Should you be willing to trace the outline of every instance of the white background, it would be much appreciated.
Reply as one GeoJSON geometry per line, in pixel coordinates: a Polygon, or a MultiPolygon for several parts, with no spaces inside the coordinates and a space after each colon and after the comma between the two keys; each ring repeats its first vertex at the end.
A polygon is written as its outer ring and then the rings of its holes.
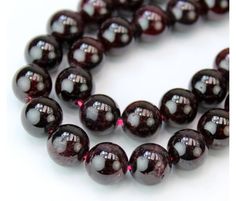
{"type": "MultiPolygon", "coordinates": [[[[7,57],[6,69],[7,69],[6,79],[4,87],[7,95],[7,134],[4,152],[4,182],[4,190],[5,200],[24,200],[47,201],[84,200],[88,201],[103,200],[126,200],[133,199],[137,201],[146,200],[152,201],[179,200],[183,201],[212,200],[217,201],[228,200],[229,178],[229,154],[227,148],[219,151],[210,151],[206,162],[198,169],[191,171],[174,170],[170,176],[161,184],[153,186],[145,186],[138,183],[129,176],[122,182],[116,185],[106,186],[99,185],[89,178],[83,166],[72,168],[61,167],[55,164],[48,156],[45,144],[46,140],[34,138],[27,134],[22,127],[20,119],[20,114],[23,104],[16,99],[11,89],[11,80],[16,70],[25,65],[24,50],[26,43],[35,36],[45,33],[47,20],[55,11],[62,9],[77,9],[78,0],[66,0],[54,1],[42,0],[38,1],[22,0],[8,0],[7,13],[3,21],[7,22],[7,32],[5,53],[7,57]]],[[[214,59],[217,53],[222,49],[229,46],[228,14],[215,21],[200,20],[197,24],[182,32],[170,30],[162,36],[157,38],[151,43],[133,43],[125,53],[119,56],[107,57],[102,66],[93,72],[95,87],[95,93],[103,93],[112,97],[118,104],[122,112],[127,105],[136,100],[146,100],[158,105],[162,96],[167,90],[177,87],[187,88],[192,75],[197,71],[204,68],[212,68],[214,59]]],[[[96,138],[90,135],[91,146],[104,141],[112,141],[122,146],[129,156],[136,147],[142,143],[131,139],[125,135],[122,131],[118,130],[114,135],[101,138],[96,138]]],[[[81,126],[78,111],[71,110],[62,105],[64,112],[64,123],[73,123],[81,126]]],[[[154,142],[158,143],[166,147],[169,138],[177,130],[163,128],[154,142]]],[[[195,128],[199,115],[196,121],[188,127],[195,128]]],[[[59,71],[68,66],[61,66],[59,71]]],[[[53,92],[52,97],[56,97],[53,92]]]]}

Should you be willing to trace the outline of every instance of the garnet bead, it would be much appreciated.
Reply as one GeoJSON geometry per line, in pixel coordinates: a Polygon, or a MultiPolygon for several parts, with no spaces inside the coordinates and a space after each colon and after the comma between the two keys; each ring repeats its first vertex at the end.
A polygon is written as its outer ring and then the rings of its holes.
{"type": "Polygon", "coordinates": [[[81,120],[84,125],[90,130],[98,134],[99,135],[104,135],[109,134],[115,129],[117,121],[120,116],[120,111],[117,106],[115,102],[110,97],[103,95],[94,95],[89,97],[81,108],[81,120]]]}
{"type": "Polygon", "coordinates": [[[229,59],[230,61],[229,56],[229,48],[225,48],[227,49],[222,50],[217,56],[215,60],[215,66],[223,75],[227,82],[228,80],[229,82],[229,59]]]}
{"type": "Polygon", "coordinates": [[[153,185],[159,183],[168,175],[169,175],[171,168],[171,163],[170,158],[168,153],[164,148],[159,145],[151,143],[149,143],[138,146],[132,154],[129,163],[131,175],[139,182],[143,184],[149,185],[153,185]]]}
{"type": "Polygon", "coordinates": [[[59,98],[68,103],[71,105],[75,106],[77,100],[84,100],[88,98],[91,94],[92,88],[92,78],[90,73],[79,67],[73,68],[75,67],[69,67],[61,72],[58,76],[56,80],[56,84],[55,86],[56,92],[59,98]]]}
{"type": "Polygon", "coordinates": [[[200,118],[198,125],[198,130],[205,138],[207,145],[212,148],[220,148],[228,145],[229,143],[229,114],[226,110],[220,109],[212,109],[208,111],[200,118]]]}
{"type": "Polygon", "coordinates": [[[118,17],[114,17],[105,21],[101,26],[99,30],[98,36],[107,51],[108,50],[114,48],[121,48],[127,46],[132,40],[133,36],[133,32],[131,26],[128,21],[122,18],[118,17]]]}
{"type": "Polygon", "coordinates": [[[211,11],[218,14],[223,14],[229,11],[229,0],[217,0],[211,1],[207,0],[203,0],[209,10],[210,11],[211,11]]]}
{"type": "Polygon", "coordinates": [[[118,6],[120,8],[127,10],[136,10],[138,8],[143,4],[144,0],[114,0],[116,6],[118,6]]]}
{"type": "Polygon", "coordinates": [[[76,40],[80,37],[81,37],[83,33],[84,25],[81,17],[79,13],[68,10],[61,10],[63,11],[59,11],[52,16],[49,22],[49,33],[56,37],[59,41],[64,42],[68,42],[70,43],[76,40]]]}
{"type": "Polygon", "coordinates": [[[99,41],[90,37],[84,37],[75,42],[71,48],[70,49],[68,55],[68,60],[71,66],[75,66],[75,67],[79,66],[85,69],[89,70],[97,66],[101,63],[103,59],[104,49],[102,43],[99,41]]]}
{"type": "Polygon", "coordinates": [[[178,88],[168,91],[163,97],[161,103],[161,113],[169,124],[173,126],[177,126],[189,123],[193,121],[196,116],[198,108],[198,104],[197,99],[193,93],[191,91],[179,88],[178,88]]]}
{"type": "Polygon", "coordinates": [[[196,73],[193,77],[191,82],[192,90],[192,91],[196,96],[200,104],[205,107],[210,108],[214,107],[223,101],[227,93],[227,85],[226,81],[220,72],[216,70],[210,69],[205,69],[196,73]]]}
{"type": "Polygon", "coordinates": [[[229,111],[229,95],[228,95],[225,101],[225,105],[223,106],[225,106],[225,110],[229,111]]]}
{"type": "Polygon", "coordinates": [[[13,89],[16,96],[22,101],[27,102],[31,100],[33,98],[37,98],[41,96],[47,96],[50,94],[52,87],[52,83],[51,78],[48,72],[44,69],[38,66],[33,64],[30,64],[20,69],[15,75],[13,81],[13,89]]]}
{"type": "Polygon", "coordinates": [[[167,5],[167,11],[171,18],[172,18],[172,22],[175,23],[175,22],[186,25],[190,25],[194,23],[198,20],[199,16],[199,8],[196,2],[189,0],[170,0],[167,5]]]}
{"type": "Polygon", "coordinates": [[[177,165],[177,167],[184,169],[189,170],[196,168],[202,164],[208,152],[208,151],[204,137],[197,131],[190,129],[185,129],[177,132],[171,137],[168,143],[168,151],[172,159],[173,163],[177,165]]]}
{"type": "Polygon", "coordinates": [[[60,106],[55,100],[45,97],[42,97],[34,99],[26,105],[22,112],[22,122],[23,126],[28,133],[36,137],[42,137],[47,135],[50,134],[56,130],[61,123],[63,117],[62,110],[60,106]]]}
{"type": "Polygon", "coordinates": [[[76,165],[82,161],[89,150],[89,139],[86,133],[80,128],[74,125],[72,125],[66,124],[68,125],[63,125],[59,126],[57,130],[52,134],[50,136],[48,139],[47,146],[48,152],[53,161],[54,161],[60,165],[67,166],[71,166],[76,165]]]}
{"type": "Polygon", "coordinates": [[[112,184],[118,182],[124,178],[127,171],[128,161],[127,155],[121,147],[115,144],[107,142],[105,142],[97,145],[90,150],[86,158],[85,162],[85,166],[88,173],[96,182],[107,185],[108,184],[112,184]]]}
{"type": "Polygon", "coordinates": [[[60,45],[53,36],[46,35],[44,36],[39,36],[30,41],[26,49],[26,59],[28,63],[33,63],[40,66],[41,67],[45,68],[47,70],[51,70],[56,68],[61,63],[63,54],[62,49],[60,45]]]}
{"type": "Polygon", "coordinates": [[[138,101],[129,105],[125,110],[122,115],[122,117],[124,124],[124,131],[134,136],[143,138],[153,136],[157,131],[160,127],[162,123],[162,120],[160,112],[158,108],[152,104],[148,102],[144,101],[138,101]]]}

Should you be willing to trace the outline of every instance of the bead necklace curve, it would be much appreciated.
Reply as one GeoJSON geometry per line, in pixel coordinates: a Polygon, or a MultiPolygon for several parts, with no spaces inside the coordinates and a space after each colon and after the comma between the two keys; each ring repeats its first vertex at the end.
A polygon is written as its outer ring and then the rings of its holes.
{"type": "Polygon", "coordinates": [[[47,146],[49,155],[56,163],[66,166],[76,165],[84,161],[87,172],[97,182],[103,184],[113,184],[123,179],[129,170],[134,179],[143,184],[150,185],[160,183],[170,172],[173,165],[180,168],[189,170],[196,168],[202,164],[206,157],[209,148],[218,149],[227,146],[229,142],[229,95],[227,96],[224,109],[217,108],[218,104],[222,102],[227,95],[229,82],[229,48],[222,50],[215,58],[215,69],[204,69],[196,73],[191,80],[191,90],[176,88],[169,91],[162,97],[160,109],[151,103],[143,100],[132,103],[121,113],[115,101],[106,95],[98,94],[92,95],[92,76],[89,71],[101,63],[105,54],[110,51],[119,50],[129,45],[133,38],[153,38],[164,32],[167,28],[180,24],[188,27],[197,21],[201,15],[220,14],[226,13],[229,9],[229,0],[219,0],[211,4],[204,0],[171,0],[167,3],[165,12],[161,7],[152,5],[145,5],[143,0],[133,1],[81,0],[79,12],[64,10],[60,11],[53,15],[49,21],[48,28],[49,35],[39,36],[30,41],[26,49],[26,59],[29,64],[18,71],[13,80],[13,90],[19,99],[27,102],[22,112],[22,122],[25,129],[32,135],[38,137],[48,136],[47,146]],[[89,150],[89,139],[86,133],[82,128],[70,124],[62,125],[63,114],[60,105],[54,100],[48,97],[52,88],[52,82],[49,72],[56,69],[62,60],[63,52],[62,47],[69,47],[68,60],[70,67],[63,70],[58,76],[55,83],[55,90],[60,100],[71,106],[79,106],[81,113],[80,117],[83,124],[90,132],[99,135],[107,135],[120,125],[130,137],[146,139],[155,136],[163,122],[170,126],[181,126],[186,125],[194,120],[199,106],[208,109],[201,117],[196,130],[190,129],[183,129],[176,132],[169,140],[167,150],[158,144],[150,143],[142,144],[134,150],[129,160],[123,149],[117,144],[106,142],[98,144],[89,150]],[[96,25],[100,27],[96,38],[83,35],[87,27],[96,25]],[[119,16],[112,16],[119,9],[128,10],[133,13],[133,19],[129,20],[119,16]]]}

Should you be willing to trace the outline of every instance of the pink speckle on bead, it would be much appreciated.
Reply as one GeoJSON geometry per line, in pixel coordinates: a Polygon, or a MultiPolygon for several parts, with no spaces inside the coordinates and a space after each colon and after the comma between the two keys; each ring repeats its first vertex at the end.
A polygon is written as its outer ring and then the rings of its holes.
{"type": "Polygon", "coordinates": [[[116,124],[118,125],[116,126],[120,126],[123,127],[124,125],[123,119],[120,118],[118,119],[116,124]]]}
{"type": "Polygon", "coordinates": [[[75,106],[76,105],[81,108],[84,104],[84,101],[80,100],[76,100],[75,102],[75,106]]]}
{"type": "Polygon", "coordinates": [[[127,167],[127,171],[131,171],[132,169],[131,165],[128,165],[127,167]]]}
{"type": "Polygon", "coordinates": [[[32,100],[32,97],[31,96],[27,96],[25,99],[25,102],[28,103],[32,100]]]}

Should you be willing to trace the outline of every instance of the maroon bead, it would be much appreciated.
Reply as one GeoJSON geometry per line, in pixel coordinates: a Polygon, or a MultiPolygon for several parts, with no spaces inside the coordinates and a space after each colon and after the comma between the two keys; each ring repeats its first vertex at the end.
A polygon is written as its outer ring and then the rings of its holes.
{"type": "Polygon", "coordinates": [[[85,166],[88,173],[91,177],[93,179],[97,182],[105,185],[110,184],[112,184],[118,182],[124,178],[127,171],[128,163],[128,159],[126,154],[124,150],[119,146],[115,144],[107,142],[105,142],[97,145],[90,150],[86,158],[85,162],[85,166]]]}
{"type": "Polygon", "coordinates": [[[177,22],[178,23],[186,25],[191,25],[197,21],[199,17],[200,11],[199,12],[199,7],[195,1],[189,0],[170,0],[167,5],[167,11],[170,16],[172,19],[173,23],[177,22]]]}
{"type": "Polygon", "coordinates": [[[41,137],[46,136],[50,134],[56,130],[61,123],[62,121],[62,110],[60,106],[55,100],[45,97],[39,97],[41,98],[36,98],[34,99],[25,106],[22,112],[22,118],[21,118],[23,126],[28,133],[36,137],[41,137]]]}
{"type": "Polygon", "coordinates": [[[228,95],[225,101],[225,105],[223,106],[225,106],[225,110],[229,111],[229,106],[230,108],[229,103],[229,95],[228,95]]]}
{"type": "Polygon", "coordinates": [[[53,36],[46,35],[44,36],[40,36],[36,37],[30,41],[26,49],[26,59],[28,63],[33,63],[42,67],[46,69],[47,70],[51,70],[56,68],[61,63],[63,54],[62,53],[62,49],[60,45],[55,39],[53,36]]]}
{"type": "Polygon", "coordinates": [[[124,127],[123,127],[125,132],[135,136],[143,138],[153,136],[157,131],[160,127],[162,123],[162,120],[160,112],[158,108],[152,104],[148,102],[144,101],[138,101],[129,105],[125,110],[122,115],[122,118],[124,123],[124,127]]]}
{"type": "Polygon", "coordinates": [[[196,73],[193,77],[191,83],[192,88],[192,92],[195,94],[198,99],[199,103],[202,106],[209,108],[215,107],[217,105],[222,102],[225,97],[227,93],[227,84],[224,78],[220,72],[216,70],[212,69],[205,69],[196,73]]]}
{"type": "Polygon", "coordinates": [[[112,14],[113,8],[113,1],[111,0],[81,0],[79,7],[79,9],[81,13],[84,20],[88,22],[97,23],[101,23],[105,20],[109,18],[112,14]]]}
{"type": "Polygon", "coordinates": [[[105,21],[101,26],[99,30],[98,36],[107,51],[108,50],[114,48],[121,48],[127,46],[132,40],[133,36],[133,32],[131,26],[128,21],[122,18],[118,17],[114,17],[105,21]]]}
{"type": "Polygon", "coordinates": [[[115,4],[115,6],[119,6],[117,7],[127,10],[135,10],[141,6],[143,4],[144,0],[114,0],[115,4]]]}
{"type": "Polygon", "coordinates": [[[168,152],[164,148],[159,145],[152,143],[149,143],[138,146],[132,154],[129,163],[131,175],[139,182],[143,184],[149,185],[153,185],[161,182],[166,176],[170,174],[171,167],[171,163],[170,158],[168,152]]]}
{"type": "Polygon", "coordinates": [[[54,161],[60,165],[67,166],[71,166],[79,164],[82,161],[89,150],[89,139],[86,133],[80,128],[74,125],[66,124],[68,125],[63,125],[59,126],[57,130],[52,134],[50,136],[48,139],[47,146],[48,152],[53,161],[54,161]]]}
{"type": "Polygon", "coordinates": [[[229,81],[229,65],[230,59],[229,52],[229,48],[225,48],[227,49],[222,50],[217,56],[215,60],[215,66],[223,75],[226,80],[229,81]]]}
{"type": "Polygon", "coordinates": [[[219,0],[211,1],[203,0],[209,10],[210,11],[211,11],[218,14],[223,14],[229,11],[229,0],[219,0]]]}
{"type": "Polygon", "coordinates": [[[85,69],[89,70],[97,66],[101,63],[103,59],[104,49],[102,43],[99,41],[90,37],[85,37],[80,39],[76,42],[73,45],[70,49],[68,55],[68,60],[71,66],[75,66],[75,67],[79,66],[85,69]]]}
{"type": "Polygon", "coordinates": [[[229,143],[229,114],[226,110],[220,109],[212,109],[208,111],[200,118],[198,125],[198,130],[205,138],[207,145],[211,148],[220,148],[228,145],[229,143]]]}
{"type": "Polygon", "coordinates": [[[56,84],[55,86],[56,92],[59,98],[73,106],[75,106],[77,101],[86,99],[91,95],[92,89],[92,78],[90,73],[79,67],[73,68],[75,67],[69,67],[61,72],[58,76],[56,80],[56,84]]]}
{"type": "Polygon", "coordinates": [[[115,102],[110,97],[103,95],[92,95],[94,96],[90,96],[81,108],[81,120],[84,125],[90,130],[99,135],[104,135],[109,134],[115,129],[117,121],[120,116],[120,111],[117,106],[115,102]]]}
{"type": "Polygon", "coordinates": [[[206,3],[205,4],[205,0],[192,0],[197,3],[196,4],[198,7],[199,11],[201,15],[206,15],[208,13],[209,9],[206,3]]]}
{"type": "Polygon", "coordinates": [[[133,24],[135,25],[135,35],[139,37],[142,37],[155,36],[160,34],[166,29],[168,20],[166,13],[160,8],[156,6],[145,5],[140,8],[135,12],[133,20],[133,24]]]}
{"type": "Polygon", "coordinates": [[[163,97],[161,103],[161,113],[164,117],[165,119],[170,125],[177,126],[190,123],[191,122],[195,119],[197,112],[198,108],[198,104],[197,99],[193,93],[191,91],[179,88],[178,88],[168,91],[163,97]]]}
{"type": "Polygon", "coordinates": [[[204,137],[197,131],[190,129],[185,129],[177,132],[171,137],[168,143],[168,151],[172,159],[173,163],[177,165],[177,167],[184,169],[189,170],[196,168],[202,164],[207,155],[208,151],[204,137]]]}
{"type": "Polygon", "coordinates": [[[19,100],[26,102],[30,101],[33,98],[37,98],[43,96],[47,96],[50,94],[52,87],[52,83],[51,78],[48,72],[44,69],[38,66],[33,64],[30,64],[26,66],[17,71],[17,72],[14,77],[13,82],[13,89],[15,94],[19,100]]]}
{"type": "Polygon", "coordinates": [[[52,16],[49,22],[49,33],[56,37],[59,41],[64,42],[68,42],[70,43],[76,40],[83,35],[84,25],[81,17],[79,13],[68,10],[61,10],[63,11],[59,11],[52,16]]]}

